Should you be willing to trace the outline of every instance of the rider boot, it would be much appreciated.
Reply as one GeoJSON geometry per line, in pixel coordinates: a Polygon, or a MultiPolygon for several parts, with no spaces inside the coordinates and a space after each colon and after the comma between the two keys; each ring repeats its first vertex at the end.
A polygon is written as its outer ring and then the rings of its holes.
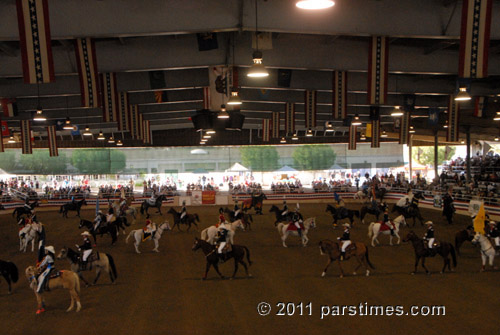
{"type": "Polygon", "coordinates": [[[80,270],[83,271],[85,271],[87,267],[87,261],[82,261],[80,266],[80,270]]]}
{"type": "Polygon", "coordinates": [[[223,263],[226,261],[225,253],[222,253],[218,254],[220,262],[223,263]]]}
{"type": "Polygon", "coordinates": [[[297,231],[300,238],[302,238],[303,237],[302,230],[301,228],[297,228],[297,231]]]}
{"type": "Polygon", "coordinates": [[[342,262],[345,258],[345,253],[346,252],[342,251],[340,257],[340,259],[342,262]]]}
{"type": "Polygon", "coordinates": [[[394,231],[394,229],[392,228],[390,228],[390,232],[391,236],[395,236],[394,231]]]}

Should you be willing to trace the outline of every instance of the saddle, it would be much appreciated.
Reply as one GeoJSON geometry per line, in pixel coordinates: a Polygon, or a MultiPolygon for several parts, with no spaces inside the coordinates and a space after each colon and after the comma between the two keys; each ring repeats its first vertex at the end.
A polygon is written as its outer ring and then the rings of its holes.
{"type": "MultiPolygon", "coordinates": [[[[346,248],[345,253],[344,260],[348,260],[351,256],[352,254],[357,248],[355,243],[351,242],[351,244],[346,248]]],[[[341,248],[343,243],[345,242],[341,241],[339,245],[339,252],[341,248]]]]}
{"type": "Polygon", "coordinates": [[[392,222],[391,223],[392,227],[391,227],[387,224],[383,222],[378,222],[381,224],[380,229],[379,231],[381,232],[390,230],[391,228],[394,229],[395,229],[395,228],[392,222]]]}
{"type": "Polygon", "coordinates": [[[430,257],[434,257],[437,253],[438,247],[439,249],[441,245],[439,241],[437,240],[435,240],[432,248],[428,248],[428,246],[427,241],[424,245],[430,257]]]}
{"type": "Polygon", "coordinates": [[[228,253],[232,251],[232,244],[230,243],[228,241],[222,250],[222,253],[228,253]]]}
{"type": "MultiPolygon", "coordinates": [[[[288,226],[287,231],[296,231],[298,230],[294,223],[292,221],[288,226]]],[[[301,223],[299,224],[301,229],[303,230],[305,229],[303,223],[301,223]]]]}
{"type": "Polygon", "coordinates": [[[143,242],[150,238],[152,238],[152,232],[143,231],[143,236],[142,240],[143,242]]]}
{"type": "Polygon", "coordinates": [[[154,206],[156,204],[156,200],[153,201],[152,199],[148,199],[147,201],[150,206],[154,206]]]}

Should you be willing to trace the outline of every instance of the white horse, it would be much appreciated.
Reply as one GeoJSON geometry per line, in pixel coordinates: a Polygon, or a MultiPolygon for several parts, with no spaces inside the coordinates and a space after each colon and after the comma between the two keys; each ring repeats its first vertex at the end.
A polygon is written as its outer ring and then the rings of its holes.
{"type": "MultiPolygon", "coordinates": [[[[288,247],[287,246],[285,242],[287,238],[290,234],[295,236],[299,236],[298,232],[296,230],[292,231],[287,230],[290,224],[294,225],[291,223],[287,224],[280,222],[277,227],[279,233],[281,237],[282,241],[284,247],[288,247]]],[[[305,248],[309,240],[307,237],[307,232],[308,234],[309,229],[317,227],[316,226],[315,221],[315,217],[313,217],[305,220],[303,224],[304,225],[304,229],[302,231],[302,244],[305,248]]]]}
{"type": "MultiPolygon", "coordinates": [[[[237,228],[239,228],[243,230],[245,230],[243,222],[239,219],[231,223],[226,223],[225,226],[228,231],[228,240],[231,244],[235,244],[234,243],[233,239],[237,228]]],[[[206,241],[211,244],[213,244],[218,231],[219,231],[220,227],[220,225],[218,229],[215,225],[213,225],[201,231],[201,239],[206,241]]]]}
{"type": "MultiPolygon", "coordinates": [[[[368,237],[371,238],[371,244],[374,248],[375,246],[375,240],[379,245],[380,243],[377,238],[380,233],[390,236],[390,244],[392,247],[392,240],[393,236],[390,234],[390,230],[385,230],[387,231],[380,232],[381,224],[382,223],[375,222],[371,222],[371,223],[368,228],[368,237]]],[[[398,233],[399,232],[400,224],[402,224],[406,226],[406,222],[404,217],[405,216],[401,215],[395,219],[393,220],[394,228],[394,234],[398,239],[397,244],[400,244],[400,237],[398,233]]]]}
{"type": "MultiPolygon", "coordinates": [[[[136,217],[138,213],[138,211],[135,207],[131,206],[129,206],[124,212],[125,216],[132,216],[133,218],[132,224],[133,223],[135,223],[136,217]]],[[[111,203],[113,209],[117,216],[119,212],[120,214],[120,205],[115,203],[111,203]]]]}
{"type": "MultiPolygon", "coordinates": [[[[165,221],[157,228],[154,237],[149,237],[153,240],[155,247],[152,251],[159,252],[158,248],[159,246],[159,241],[162,235],[163,231],[167,230],[171,230],[171,228],[168,221],[165,221]]],[[[135,241],[134,245],[137,253],[141,253],[138,248],[140,244],[143,240],[144,234],[144,230],[142,229],[138,229],[136,230],[132,230],[129,234],[126,239],[126,243],[128,243],[129,238],[134,235],[135,241]]],[[[156,223],[152,223],[156,226],[157,226],[156,223]]]]}
{"type": "Polygon", "coordinates": [[[472,241],[470,241],[474,244],[479,243],[481,248],[481,252],[482,264],[481,272],[485,271],[486,260],[489,259],[489,265],[495,269],[495,270],[499,268],[497,266],[493,267],[493,263],[495,256],[496,252],[492,244],[488,238],[482,234],[478,233],[476,233],[472,241]]]}
{"type": "Polygon", "coordinates": [[[18,234],[19,236],[20,248],[19,250],[25,252],[30,241],[32,244],[32,250],[30,251],[34,252],[34,247],[36,236],[39,230],[39,227],[37,223],[31,223],[33,224],[28,224],[23,227],[19,232],[18,234]]]}
{"type": "Polygon", "coordinates": [[[355,193],[353,198],[357,200],[360,199],[362,203],[363,201],[363,200],[368,198],[366,194],[366,193],[361,190],[355,193]]]}

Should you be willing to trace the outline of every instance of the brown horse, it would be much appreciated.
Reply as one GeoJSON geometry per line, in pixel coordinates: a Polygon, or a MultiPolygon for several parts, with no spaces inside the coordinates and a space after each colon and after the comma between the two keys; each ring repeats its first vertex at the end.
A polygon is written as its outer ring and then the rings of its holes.
{"type": "MultiPolygon", "coordinates": [[[[59,276],[55,278],[49,280],[48,284],[49,290],[53,290],[57,288],[63,288],[68,289],[71,297],[71,303],[69,307],[66,311],[68,312],[73,309],[76,301],[76,312],[79,312],[81,308],[80,298],[79,297],[80,287],[80,283],[78,275],[74,272],[69,270],[61,270],[59,276]]],[[[45,309],[45,302],[42,293],[37,293],[36,291],[38,283],[37,278],[38,275],[37,270],[34,266],[30,266],[26,268],[25,273],[31,287],[35,293],[37,299],[38,307],[36,314],[44,313],[45,309]]]]}
{"type": "Polygon", "coordinates": [[[262,193],[260,195],[256,196],[252,195],[250,199],[244,200],[242,203],[242,208],[243,212],[245,212],[253,207],[257,215],[258,214],[263,215],[262,211],[263,201],[265,199],[267,200],[266,194],[262,193]]]}
{"type": "MultiPolygon", "coordinates": [[[[369,259],[368,249],[364,243],[358,242],[354,242],[348,247],[346,251],[345,260],[347,260],[352,257],[353,257],[358,261],[358,265],[352,274],[356,275],[356,272],[363,264],[366,269],[366,276],[369,276],[370,273],[369,268],[376,269],[371,263],[369,259]]],[[[333,261],[337,260],[341,273],[340,278],[344,277],[344,273],[341,265],[340,256],[341,252],[340,243],[326,239],[319,242],[320,254],[325,255],[326,254],[329,258],[326,266],[321,276],[324,277],[328,268],[333,261]]]]}
{"type": "Polygon", "coordinates": [[[456,233],[455,238],[455,248],[456,250],[458,255],[460,256],[460,248],[462,244],[466,241],[467,241],[471,242],[474,237],[474,232],[473,227],[467,227],[467,229],[461,230],[456,233]]]}
{"type": "Polygon", "coordinates": [[[403,241],[406,242],[411,241],[414,248],[415,254],[415,268],[412,274],[415,274],[417,271],[417,267],[420,260],[422,257],[422,266],[425,270],[426,274],[430,274],[428,270],[425,266],[425,257],[432,257],[438,254],[442,256],[444,263],[441,273],[445,273],[444,272],[447,266],[449,271],[453,271],[450,265],[450,260],[448,256],[450,252],[453,260],[453,266],[456,267],[457,263],[456,259],[455,250],[452,244],[445,242],[440,242],[440,245],[438,246],[432,251],[425,247],[424,241],[417,236],[413,231],[410,231],[406,237],[403,241]]]}

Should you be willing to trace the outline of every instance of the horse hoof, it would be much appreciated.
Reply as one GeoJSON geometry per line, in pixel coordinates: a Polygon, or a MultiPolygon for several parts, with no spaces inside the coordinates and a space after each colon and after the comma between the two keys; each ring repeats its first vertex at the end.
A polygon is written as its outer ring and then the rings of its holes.
{"type": "Polygon", "coordinates": [[[248,274],[248,277],[251,278],[254,276],[252,274],[248,274]]]}
{"type": "Polygon", "coordinates": [[[159,253],[159,250],[155,249],[153,249],[154,252],[159,253]]]}
{"type": "Polygon", "coordinates": [[[321,277],[325,277],[326,273],[327,272],[323,272],[321,276],[321,277]]]}
{"type": "Polygon", "coordinates": [[[45,309],[43,308],[39,309],[36,311],[37,316],[38,315],[42,313],[45,312],[45,309]]]}
{"type": "Polygon", "coordinates": [[[411,275],[415,275],[415,272],[411,272],[411,275]]]}
{"type": "Polygon", "coordinates": [[[355,272],[353,272],[353,275],[357,275],[357,273],[355,272]]]}
{"type": "Polygon", "coordinates": [[[368,270],[367,269],[366,276],[368,277],[370,275],[370,271],[368,270]]]}
{"type": "Polygon", "coordinates": [[[343,275],[340,275],[339,278],[343,278],[343,275]]]}

